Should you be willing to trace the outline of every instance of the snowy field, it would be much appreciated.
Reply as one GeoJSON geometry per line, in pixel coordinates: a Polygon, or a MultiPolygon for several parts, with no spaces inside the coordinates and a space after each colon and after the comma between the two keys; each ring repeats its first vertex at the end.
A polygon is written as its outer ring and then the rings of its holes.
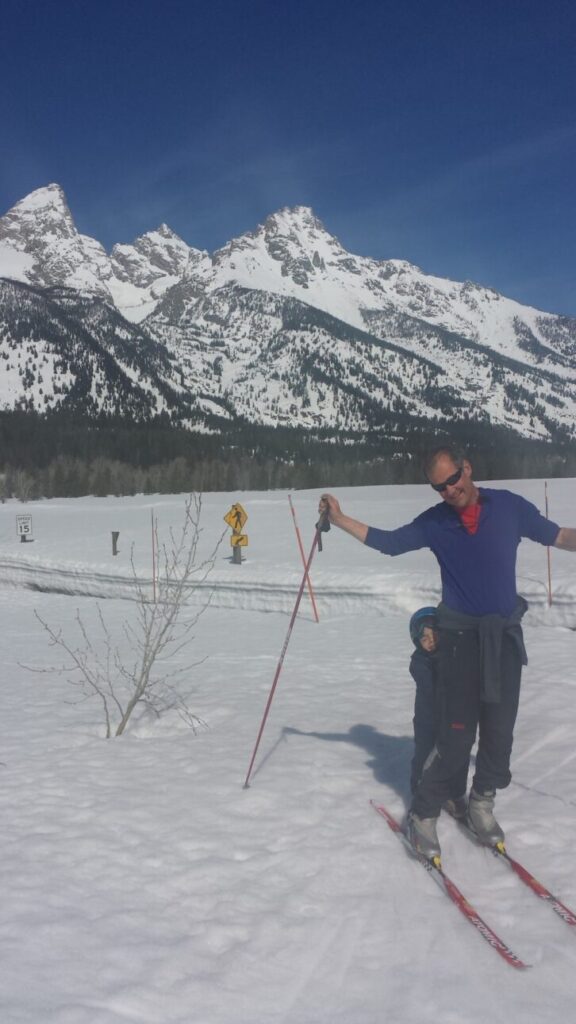
{"type": "MultiPolygon", "coordinates": [[[[368,803],[379,798],[401,815],[407,803],[413,688],[407,669],[411,648],[406,625],[413,609],[438,599],[438,569],[429,551],[389,560],[333,529],[311,565],[320,623],[304,595],[248,791],[242,788],[303,570],[286,492],[204,495],[202,549],[208,551],[224,528],[223,515],[239,500],[248,512],[246,562],[233,566],[226,536],[208,582],[193,600],[212,602],[198,624],[188,660],[199,662],[186,681],[190,707],[207,725],[195,735],[174,712],[162,719],[138,716],[123,737],[106,741],[98,704],[82,700],[61,673],[39,674],[28,670],[60,663],[33,612],[73,639],[77,611],[96,636],[98,607],[122,644],[122,622],[133,622],[136,609],[130,554],[140,578],[151,593],[151,509],[157,517],[160,539],[181,523],[185,497],[62,500],[0,506],[1,803],[0,1020],[3,1024],[484,1024],[552,1024],[575,1017],[576,935],[487,851],[476,848],[443,816],[439,826],[445,868],[491,925],[532,968],[522,973],[506,965],[412,860],[368,803]],[[34,543],[21,544],[16,532],[16,515],[32,514],[34,543]],[[112,530],[119,531],[119,555],[112,556],[112,530]]],[[[529,654],[513,757],[514,781],[497,802],[510,851],[569,905],[576,908],[576,671],[576,554],[552,551],[553,605],[548,609],[546,549],[526,541],[519,548],[518,586],[531,605],[524,630],[529,654]]],[[[377,527],[399,526],[435,501],[429,487],[409,486],[335,490],[345,511],[377,527]]],[[[549,483],[550,516],[562,525],[576,526],[576,481],[554,480],[549,483]]],[[[293,494],[306,553],[312,543],[319,491],[293,494]]],[[[544,507],[542,481],[514,482],[509,486],[544,507]]]]}

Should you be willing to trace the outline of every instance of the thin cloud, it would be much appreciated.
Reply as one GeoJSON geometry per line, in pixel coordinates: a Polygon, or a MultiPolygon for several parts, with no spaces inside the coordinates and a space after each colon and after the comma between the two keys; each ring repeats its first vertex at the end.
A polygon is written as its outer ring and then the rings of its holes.
{"type": "Polygon", "coordinates": [[[570,146],[576,141],[576,127],[570,126],[540,134],[531,138],[517,141],[453,163],[442,173],[424,179],[416,185],[406,189],[400,189],[388,194],[384,203],[373,207],[373,213],[393,210],[397,213],[400,207],[413,212],[416,204],[432,205],[452,196],[464,185],[468,190],[480,181],[485,184],[490,175],[512,172],[520,166],[534,170],[537,161],[558,155],[558,151],[570,146]]]}

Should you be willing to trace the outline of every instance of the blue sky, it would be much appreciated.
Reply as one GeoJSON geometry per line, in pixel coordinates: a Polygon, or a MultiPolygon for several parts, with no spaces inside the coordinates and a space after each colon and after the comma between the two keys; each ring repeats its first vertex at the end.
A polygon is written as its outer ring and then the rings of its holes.
{"type": "Polygon", "coordinates": [[[64,188],[78,228],[109,246],[129,240],[165,221],[191,245],[213,250],[283,206],[308,204],[349,250],[369,257],[406,259],[437,275],[481,282],[519,300],[556,312],[576,314],[576,6],[572,0],[485,0],[474,4],[456,0],[212,0],[200,3],[190,0],[4,0],[0,49],[0,213],[33,189],[55,181],[64,188]]]}

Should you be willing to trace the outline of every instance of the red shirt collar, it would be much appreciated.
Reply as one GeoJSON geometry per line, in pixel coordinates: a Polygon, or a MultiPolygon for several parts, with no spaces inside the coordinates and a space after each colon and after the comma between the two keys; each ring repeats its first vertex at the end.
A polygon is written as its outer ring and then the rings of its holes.
{"type": "Polygon", "coordinates": [[[461,522],[469,534],[475,534],[478,529],[479,521],[481,510],[481,505],[479,501],[477,503],[467,506],[462,509],[457,509],[458,514],[461,522]]]}

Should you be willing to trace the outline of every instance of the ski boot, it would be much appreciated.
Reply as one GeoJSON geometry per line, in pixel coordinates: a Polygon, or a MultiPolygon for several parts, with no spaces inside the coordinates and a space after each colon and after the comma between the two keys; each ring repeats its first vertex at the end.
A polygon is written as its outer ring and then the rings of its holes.
{"type": "Polygon", "coordinates": [[[407,838],[417,854],[439,866],[441,851],[436,829],[437,818],[421,818],[411,812],[408,817],[407,826],[407,838]]]}
{"type": "Polygon", "coordinates": [[[493,811],[496,791],[492,790],[480,795],[473,787],[470,793],[466,822],[481,843],[490,846],[503,846],[505,837],[504,833],[494,816],[493,811]]]}

